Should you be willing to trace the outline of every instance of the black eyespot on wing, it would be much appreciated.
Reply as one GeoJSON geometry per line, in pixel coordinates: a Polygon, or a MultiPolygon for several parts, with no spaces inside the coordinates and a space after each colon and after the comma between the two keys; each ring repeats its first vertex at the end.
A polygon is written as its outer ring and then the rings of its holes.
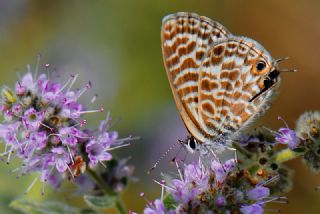
{"type": "Polygon", "coordinates": [[[258,72],[264,70],[266,67],[266,63],[263,61],[259,61],[256,65],[256,69],[258,72]]]}

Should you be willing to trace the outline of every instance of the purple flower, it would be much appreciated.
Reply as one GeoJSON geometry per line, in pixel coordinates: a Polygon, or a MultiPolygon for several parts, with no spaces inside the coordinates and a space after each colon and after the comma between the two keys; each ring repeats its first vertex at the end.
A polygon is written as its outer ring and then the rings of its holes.
{"type": "MultiPolygon", "coordinates": [[[[34,172],[38,173],[43,186],[47,183],[54,187],[58,187],[62,180],[71,176],[74,178],[85,172],[87,165],[94,166],[99,162],[110,160],[113,156],[108,152],[113,148],[128,145],[122,143],[133,138],[123,139],[118,139],[118,132],[110,132],[106,130],[109,126],[110,119],[102,121],[100,127],[94,131],[84,127],[87,121],[82,118],[85,114],[98,112],[102,112],[103,108],[96,110],[87,110],[85,106],[79,102],[79,98],[91,87],[91,83],[87,83],[83,88],[75,90],[72,89],[78,75],[71,75],[64,83],[57,81],[54,76],[52,80],[45,74],[38,75],[37,72],[31,73],[31,67],[27,65],[28,71],[15,85],[15,91],[5,86],[1,88],[0,105],[0,113],[3,117],[3,120],[0,124],[0,136],[1,140],[5,145],[2,154],[7,156],[7,163],[13,156],[21,159],[22,165],[16,171],[21,175],[26,175],[34,172]],[[75,165],[75,161],[77,157],[82,158],[81,170],[74,169],[75,165]]],[[[127,177],[134,169],[126,168],[124,163],[121,168],[116,172],[118,176],[127,177]]],[[[47,65],[45,69],[49,69],[47,65]]]]}
{"type": "Polygon", "coordinates": [[[52,157],[55,164],[57,170],[62,173],[66,171],[68,167],[68,163],[70,162],[70,158],[68,154],[63,147],[58,147],[54,148],[50,151],[54,154],[53,155],[52,157]]]}
{"type": "Polygon", "coordinates": [[[241,206],[240,211],[244,214],[263,214],[264,210],[262,205],[260,204],[253,204],[251,205],[245,205],[241,206]]]}
{"type": "Polygon", "coordinates": [[[298,138],[295,132],[292,130],[288,128],[280,128],[279,131],[278,135],[277,133],[275,138],[279,143],[283,144],[287,144],[290,149],[296,149],[299,144],[300,143],[298,138]]]}
{"type": "Polygon", "coordinates": [[[38,112],[32,107],[25,111],[24,115],[22,119],[26,128],[32,131],[33,131],[37,130],[40,126],[43,119],[43,114],[39,112],[38,112]]]}
{"type": "Polygon", "coordinates": [[[88,158],[89,156],[90,163],[89,163],[91,167],[95,167],[96,166],[98,162],[110,160],[112,157],[112,156],[107,150],[109,149],[110,145],[108,146],[106,146],[99,142],[95,140],[91,140],[86,146],[86,151],[88,154],[88,158]]]}
{"type": "Polygon", "coordinates": [[[20,82],[19,80],[16,84],[16,91],[17,95],[24,95],[27,91],[31,91],[34,92],[36,85],[33,80],[33,77],[31,72],[27,72],[22,78],[20,82]]]}
{"type": "Polygon", "coordinates": [[[226,200],[224,196],[218,196],[215,202],[216,206],[219,208],[224,207],[226,204],[226,200]]]}
{"type": "Polygon", "coordinates": [[[163,203],[160,199],[156,199],[151,205],[150,203],[148,207],[144,209],[144,214],[165,214],[169,212],[166,212],[165,207],[163,203]]]}
{"type": "Polygon", "coordinates": [[[64,145],[75,146],[78,141],[76,137],[75,138],[75,134],[76,134],[78,130],[76,128],[72,127],[64,127],[66,128],[61,128],[59,131],[61,141],[64,145]]]}
{"type": "Polygon", "coordinates": [[[186,165],[184,169],[184,180],[174,179],[171,181],[172,187],[167,190],[172,194],[175,199],[181,203],[185,203],[187,202],[203,191],[208,188],[208,177],[209,179],[208,173],[201,170],[199,165],[198,163],[194,163],[192,164],[186,165]]]}
{"type": "Polygon", "coordinates": [[[202,170],[201,169],[198,163],[194,163],[186,166],[184,170],[185,180],[185,182],[196,186],[196,188],[200,189],[204,189],[208,187],[208,173],[202,170]]]}
{"type": "Polygon", "coordinates": [[[254,200],[258,201],[263,199],[264,198],[269,196],[270,194],[270,192],[269,188],[261,186],[256,186],[256,187],[248,191],[247,190],[247,195],[248,199],[253,200],[254,200]]]}
{"type": "Polygon", "coordinates": [[[214,172],[216,179],[219,183],[222,183],[225,179],[228,174],[228,173],[232,171],[235,165],[235,160],[233,159],[231,159],[222,164],[214,159],[213,163],[212,161],[211,168],[214,172]]]}
{"type": "Polygon", "coordinates": [[[16,134],[16,132],[20,126],[21,123],[20,122],[16,122],[12,124],[0,124],[0,137],[4,140],[7,145],[11,145],[12,146],[17,145],[18,140],[16,134]]]}

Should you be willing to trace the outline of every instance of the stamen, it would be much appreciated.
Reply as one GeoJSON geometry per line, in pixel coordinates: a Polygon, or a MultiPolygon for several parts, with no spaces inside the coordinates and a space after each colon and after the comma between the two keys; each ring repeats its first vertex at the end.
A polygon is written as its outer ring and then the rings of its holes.
{"type": "Polygon", "coordinates": [[[180,177],[180,180],[184,181],[183,175],[182,174],[181,169],[178,163],[178,160],[175,161],[175,162],[177,169],[178,172],[180,177]]]}
{"type": "Polygon", "coordinates": [[[94,103],[96,100],[98,96],[96,93],[92,98],[91,101],[91,103],[94,103]]]}
{"type": "Polygon", "coordinates": [[[83,87],[80,91],[78,91],[77,95],[77,99],[79,99],[87,90],[92,88],[92,85],[90,81],[85,85],[84,89],[83,87]]]}
{"type": "Polygon", "coordinates": [[[107,166],[101,161],[98,162],[105,168],[107,168],[107,166]]]}
{"type": "Polygon", "coordinates": [[[49,71],[50,64],[46,63],[45,66],[45,68],[47,72],[47,78],[50,79],[50,69],[49,71]]]}
{"type": "Polygon", "coordinates": [[[40,125],[41,125],[47,128],[52,132],[54,131],[54,128],[50,127],[47,125],[41,122],[40,121],[40,125]]]}
{"type": "Polygon", "coordinates": [[[79,123],[77,120],[73,119],[75,122],[78,122],[74,125],[69,127],[77,127],[78,126],[83,127],[87,124],[87,120],[83,119],[85,120],[81,120],[79,123]]]}
{"type": "Polygon", "coordinates": [[[263,186],[268,184],[280,178],[280,175],[275,175],[277,176],[272,177],[269,179],[257,185],[262,186],[263,186]]]}
{"type": "Polygon", "coordinates": [[[161,182],[158,181],[153,179],[154,182],[160,185],[166,187],[164,188],[170,189],[174,191],[175,191],[177,190],[169,186],[165,185],[165,180],[161,180],[161,182]]]}
{"type": "Polygon", "coordinates": [[[36,65],[35,68],[34,79],[37,79],[39,68],[40,63],[41,59],[41,54],[38,54],[37,57],[36,65]]]}
{"type": "Polygon", "coordinates": [[[31,73],[31,68],[30,64],[27,64],[26,66],[28,74],[29,73],[31,73]]]}
{"type": "Polygon", "coordinates": [[[9,152],[7,160],[6,164],[7,163],[8,165],[10,163],[10,159],[13,152],[13,150],[12,148],[9,152]]]}
{"type": "Polygon", "coordinates": [[[61,88],[58,92],[55,93],[58,94],[62,92],[70,83],[70,81],[72,85],[73,84],[73,80],[78,76],[71,75],[70,76],[66,82],[61,88]]]}
{"type": "Polygon", "coordinates": [[[74,75],[70,75],[72,79],[72,81],[67,90],[67,92],[69,92],[76,81],[78,77],[78,74],[74,75]]]}
{"type": "Polygon", "coordinates": [[[46,181],[44,181],[42,185],[41,195],[44,196],[45,191],[45,187],[46,181]]]}
{"type": "Polygon", "coordinates": [[[38,179],[38,177],[34,178],[34,180],[32,182],[25,191],[24,194],[27,194],[32,188],[37,181],[38,179]]]}
{"type": "Polygon", "coordinates": [[[112,147],[106,150],[107,151],[115,150],[116,149],[128,146],[132,145],[129,143],[125,144],[123,144],[118,146],[112,147]]]}
{"type": "Polygon", "coordinates": [[[104,109],[102,106],[100,109],[96,110],[81,111],[74,113],[75,114],[81,115],[84,114],[94,113],[103,112],[104,110],[104,109]]]}
{"type": "Polygon", "coordinates": [[[280,116],[278,116],[278,120],[284,121],[283,122],[286,126],[288,129],[289,127],[285,120],[280,116]]]}
{"type": "Polygon", "coordinates": [[[161,188],[162,186],[161,191],[161,201],[163,201],[164,193],[164,188],[165,180],[161,180],[160,184],[161,182],[161,188]]]}
{"type": "Polygon", "coordinates": [[[74,165],[74,162],[72,154],[68,144],[67,145],[66,144],[67,148],[72,164],[74,165]]]}
{"type": "Polygon", "coordinates": [[[116,143],[121,143],[125,141],[126,141],[140,140],[141,138],[142,137],[138,136],[133,137],[131,134],[129,137],[120,139],[117,139],[113,142],[116,143]]]}
{"type": "Polygon", "coordinates": [[[71,175],[73,181],[75,181],[75,178],[70,167],[68,165],[67,168],[68,170],[71,175]]]}
{"type": "Polygon", "coordinates": [[[146,202],[149,206],[153,206],[152,202],[151,202],[145,197],[145,193],[143,192],[142,191],[139,195],[141,196],[139,197],[142,197],[146,202]]]}

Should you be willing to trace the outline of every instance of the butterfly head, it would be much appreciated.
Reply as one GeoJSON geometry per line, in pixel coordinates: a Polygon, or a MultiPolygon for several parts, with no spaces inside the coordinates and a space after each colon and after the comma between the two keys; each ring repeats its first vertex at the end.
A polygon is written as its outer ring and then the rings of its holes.
{"type": "Polygon", "coordinates": [[[257,59],[257,60],[252,68],[252,73],[260,76],[260,81],[259,79],[258,85],[260,89],[260,91],[251,98],[250,102],[254,101],[256,99],[264,94],[265,94],[279,83],[280,83],[280,73],[286,71],[290,71],[288,70],[284,70],[279,68],[279,63],[284,60],[289,59],[287,58],[276,59],[274,60],[270,57],[265,57],[267,56],[257,59]]]}
{"type": "Polygon", "coordinates": [[[190,136],[188,137],[184,140],[179,142],[181,143],[185,146],[186,150],[191,153],[195,153],[194,152],[199,150],[199,143],[194,137],[190,136]]]}

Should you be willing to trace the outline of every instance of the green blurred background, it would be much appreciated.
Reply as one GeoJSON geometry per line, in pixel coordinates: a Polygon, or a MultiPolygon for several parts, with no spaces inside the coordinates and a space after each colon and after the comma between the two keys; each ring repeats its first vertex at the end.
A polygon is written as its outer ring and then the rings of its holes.
{"type": "MultiPolygon", "coordinates": [[[[129,148],[124,148],[116,154],[122,157],[131,156],[131,163],[136,166],[135,176],[140,180],[130,184],[129,188],[122,194],[128,208],[141,213],[145,203],[139,196],[139,192],[145,192],[150,201],[160,195],[160,187],[152,182],[153,178],[160,179],[160,171],[176,169],[167,162],[177,153],[172,152],[150,176],[145,172],[161,154],[178,139],[182,139],[186,132],[175,107],[162,62],[160,39],[161,18],[165,15],[179,11],[188,11],[207,16],[220,22],[236,35],[244,35],[259,41],[275,57],[291,56],[289,60],[280,65],[284,67],[299,69],[299,73],[284,73],[281,92],[271,108],[259,122],[274,129],[278,128],[284,124],[276,119],[280,114],[293,129],[297,117],[306,110],[320,110],[320,43],[320,1],[278,0],[259,1],[251,0],[200,0],[196,1],[186,0],[125,0],[65,1],[61,0],[49,1],[36,1],[0,0],[0,85],[13,85],[17,77],[16,71],[24,72],[25,64],[35,65],[37,53],[42,53],[42,63],[49,63],[61,73],[80,73],[80,82],[92,80],[93,88],[82,100],[86,103],[96,93],[100,95],[92,108],[102,105],[121,121],[115,127],[123,137],[130,134],[139,135],[142,139],[129,148]]],[[[284,213],[320,213],[320,193],[314,190],[320,183],[320,176],[310,173],[298,159],[288,164],[295,169],[293,190],[288,194],[289,204],[273,205],[269,207],[280,209],[284,213]]],[[[83,202],[75,197],[66,197],[66,192],[55,192],[47,187],[45,196],[41,196],[39,184],[28,195],[23,196],[23,192],[32,181],[32,176],[19,179],[7,172],[14,167],[1,162],[0,203],[0,213],[10,213],[7,205],[11,199],[21,196],[37,200],[45,200],[49,198],[58,198],[78,206],[83,206],[83,202]]],[[[96,126],[98,120],[103,119],[104,114],[94,114],[90,119],[89,126],[96,126]]]]}

